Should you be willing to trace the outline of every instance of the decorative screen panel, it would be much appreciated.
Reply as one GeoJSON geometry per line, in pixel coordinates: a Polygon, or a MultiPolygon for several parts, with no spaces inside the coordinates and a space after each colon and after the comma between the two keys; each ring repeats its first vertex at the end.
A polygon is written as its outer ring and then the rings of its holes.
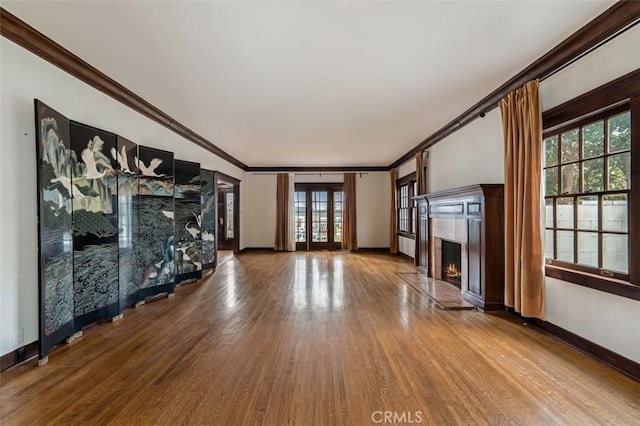
{"type": "Polygon", "coordinates": [[[138,189],[138,168],[135,160],[138,154],[138,145],[118,135],[117,140],[117,149],[111,152],[112,158],[118,161],[117,174],[118,196],[118,208],[119,282],[120,312],[137,302],[140,282],[138,278],[141,274],[142,267],[139,254],[139,221],[138,208],[139,204],[138,189]]]}
{"type": "Polygon", "coordinates": [[[76,193],[72,201],[73,239],[74,311],[74,329],[79,330],[87,324],[117,315],[119,311],[118,242],[117,161],[112,158],[112,150],[117,150],[116,135],[76,122],[70,122],[71,148],[69,165],[72,171],[72,190],[76,193]]]}
{"type": "Polygon", "coordinates": [[[201,232],[202,255],[203,269],[215,269],[216,265],[216,240],[215,236],[216,232],[216,197],[215,172],[201,168],[201,203],[202,223],[201,232]]]}
{"type": "Polygon", "coordinates": [[[146,147],[140,145],[136,162],[139,172],[139,258],[140,272],[138,277],[140,298],[143,298],[164,292],[173,292],[175,275],[174,246],[175,235],[174,222],[174,162],[173,153],[146,147]]]}
{"type": "Polygon", "coordinates": [[[175,215],[176,237],[175,246],[176,284],[187,280],[201,278],[203,265],[201,239],[202,230],[201,195],[201,173],[199,164],[175,159],[175,215]]]}
{"type": "Polygon", "coordinates": [[[41,359],[46,357],[51,347],[73,334],[73,246],[71,209],[73,197],[82,195],[71,183],[69,120],[40,101],[35,100],[37,171],[39,230],[39,291],[40,313],[39,350],[41,359]]]}

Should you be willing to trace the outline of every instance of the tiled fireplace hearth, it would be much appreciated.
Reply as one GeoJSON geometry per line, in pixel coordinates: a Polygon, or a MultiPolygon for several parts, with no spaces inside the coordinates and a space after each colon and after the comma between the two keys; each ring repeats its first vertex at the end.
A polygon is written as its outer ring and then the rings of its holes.
{"type": "Polygon", "coordinates": [[[503,301],[504,281],[503,186],[482,184],[433,193],[418,197],[420,216],[419,244],[421,269],[433,278],[454,283],[451,277],[459,274],[459,286],[465,300],[484,310],[504,309],[503,301]],[[453,271],[449,257],[456,257],[459,243],[459,271],[453,271]],[[443,252],[446,259],[443,263],[443,252]]]}

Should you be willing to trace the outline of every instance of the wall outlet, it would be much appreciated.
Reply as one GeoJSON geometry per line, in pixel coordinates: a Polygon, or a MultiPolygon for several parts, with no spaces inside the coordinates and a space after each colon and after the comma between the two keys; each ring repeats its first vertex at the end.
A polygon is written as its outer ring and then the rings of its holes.
{"type": "Polygon", "coordinates": [[[16,330],[14,331],[12,335],[12,342],[13,346],[17,346],[22,344],[24,340],[24,328],[20,328],[22,329],[16,330]]]}

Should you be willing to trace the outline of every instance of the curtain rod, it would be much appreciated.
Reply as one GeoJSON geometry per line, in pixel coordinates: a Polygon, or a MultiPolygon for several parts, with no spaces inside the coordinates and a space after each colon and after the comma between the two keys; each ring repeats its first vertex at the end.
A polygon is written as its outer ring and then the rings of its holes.
{"type": "Polygon", "coordinates": [[[539,78],[540,82],[544,81],[549,78],[561,71],[572,64],[595,50],[613,39],[621,35],[632,28],[639,24],[640,24],[640,20],[635,20],[635,21],[603,40],[581,54],[575,57],[569,61],[550,71],[545,75],[539,78]]]}
{"type": "MultiPolygon", "coordinates": [[[[322,177],[322,175],[343,175],[345,172],[316,172],[312,173],[308,172],[301,173],[291,172],[281,172],[284,173],[292,173],[296,175],[303,176],[314,176],[318,175],[318,176],[322,177]]],[[[253,172],[252,175],[276,175],[280,172],[253,172]]],[[[360,176],[370,174],[367,172],[351,172],[360,175],[360,176]]]]}

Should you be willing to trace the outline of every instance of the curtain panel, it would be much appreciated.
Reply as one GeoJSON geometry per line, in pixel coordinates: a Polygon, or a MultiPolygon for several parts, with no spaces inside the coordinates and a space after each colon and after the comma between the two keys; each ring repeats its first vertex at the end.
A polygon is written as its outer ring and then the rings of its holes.
{"type": "Polygon", "coordinates": [[[417,194],[413,195],[421,195],[426,193],[426,179],[424,159],[424,152],[420,152],[416,154],[415,158],[416,162],[416,178],[417,194]]]}
{"type": "Polygon", "coordinates": [[[399,244],[397,230],[398,232],[398,222],[397,199],[397,186],[396,182],[397,174],[397,170],[394,168],[389,171],[390,175],[391,191],[390,216],[390,254],[399,254],[399,244]]]}
{"type": "Polygon", "coordinates": [[[274,250],[279,251],[284,251],[288,250],[289,224],[289,174],[285,173],[277,173],[277,180],[276,205],[276,233],[275,237],[274,250]]]}
{"type": "Polygon", "coordinates": [[[499,102],[502,115],[504,141],[505,183],[504,187],[505,219],[505,304],[513,308],[524,316],[544,319],[544,265],[541,226],[541,186],[542,164],[542,120],[537,81],[533,81],[508,95],[499,102]]]}
{"type": "Polygon", "coordinates": [[[357,250],[357,232],[356,209],[356,180],[355,173],[344,173],[344,195],[343,218],[343,227],[342,248],[351,251],[357,250]]]}
{"type": "MultiPolygon", "coordinates": [[[[424,153],[421,151],[416,154],[415,158],[416,162],[416,181],[417,193],[413,196],[425,194],[426,190],[426,180],[424,164],[424,153]]],[[[420,252],[420,228],[419,230],[420,222],[419,216],[416,211],[415,236],[414,263],[415,266],[419,266],[420,252]]]]}
{"type": "Polygon", "coordinates": [[[296,251],[296,247],[295,234],[296,230],[295,219],[295,204],[294,200],[295,196],[295,173],[288,173],[288,210],[287,214],[288,218],[286,251],[296,251]]]}

